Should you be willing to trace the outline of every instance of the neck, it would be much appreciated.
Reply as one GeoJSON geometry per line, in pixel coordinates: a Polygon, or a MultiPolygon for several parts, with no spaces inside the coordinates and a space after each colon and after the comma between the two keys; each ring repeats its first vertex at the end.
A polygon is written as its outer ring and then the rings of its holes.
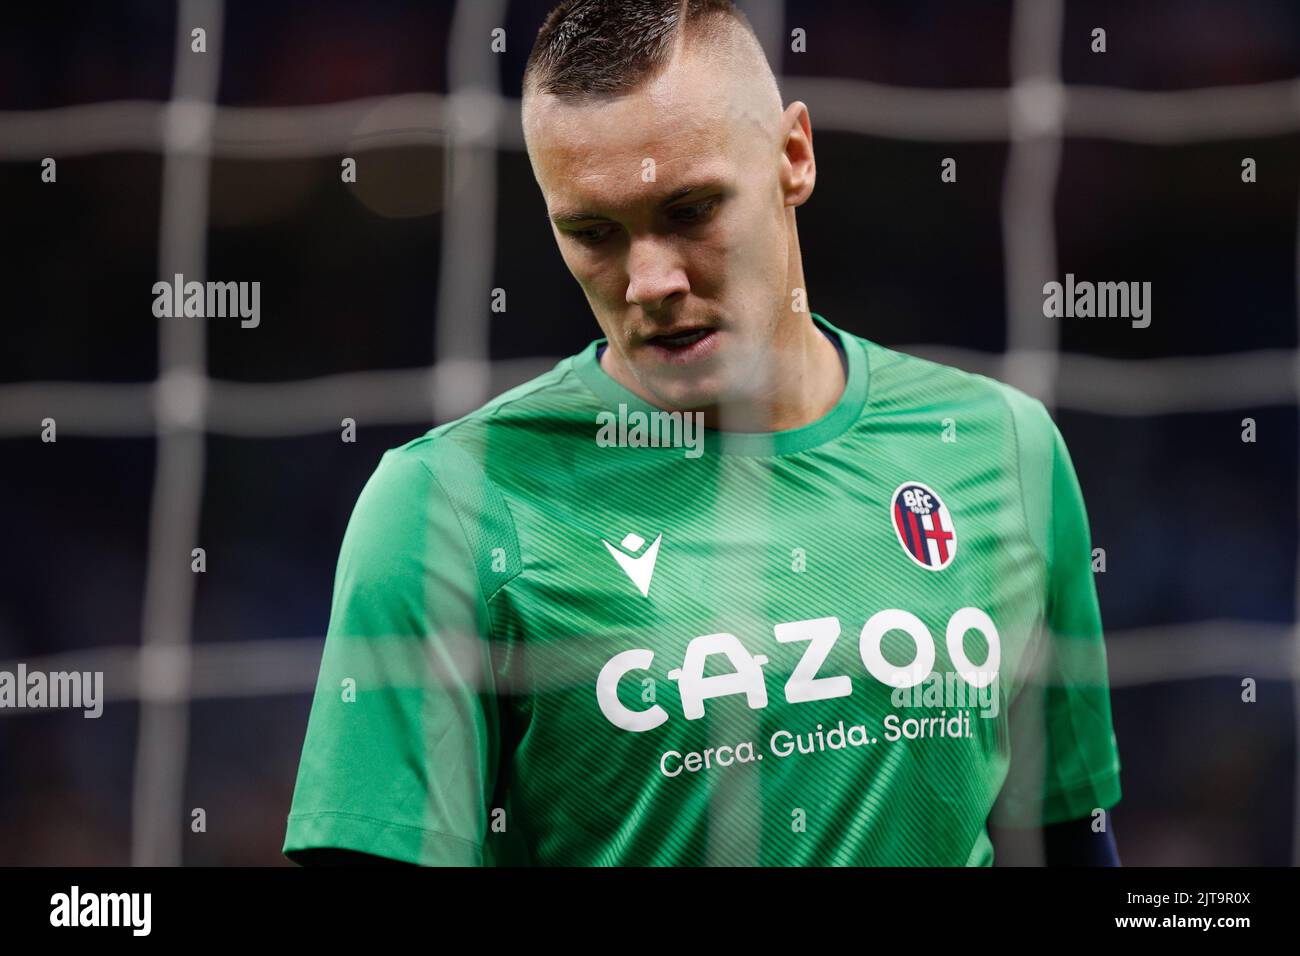
{"type": "Polygon", "coordinates": [[[706,427],[742,432],[773,432],[799,428],[816,421],[832,409],[843,393],[846,381],[838,350],[817,327],[810,314],[804,313],[787,333],[776,338],[766,356],[766,369],[754,368],[749,380],[759,387],[740,400],[727,401],[704,410],[706,427]]]}
{"type": "MultiPolygon", "coordinates": [[[[847,382],[838,350],[812,319],[810,305],[804,313],[786,312],[777,320],[775,335],[756,368],[746,370],[746,379],[754,386],[743,400],[727,402],[704,410],[706,427],[739,432],[774,432],[799,428],[817,421],[834,407],[844,392],[847,382]]],[[[795,209],[785,209],[787,263],[786,290],[804,289],[806,304],[808,300],[795,209]]]]}

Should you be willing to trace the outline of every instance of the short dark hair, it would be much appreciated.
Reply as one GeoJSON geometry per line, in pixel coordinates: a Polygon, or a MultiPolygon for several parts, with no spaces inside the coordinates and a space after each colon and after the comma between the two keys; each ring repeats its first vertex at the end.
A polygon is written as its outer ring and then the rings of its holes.
{"type": "Polygon", "coordinates": [[[524,73],[524,90],[566,96],[624,93],[633,90],[663,70],[671,59],[679,36],[710,36],[729,18],[753,34],[752,25],[731,0],[562,0],[549,14],[534,43],[524,73]]]}

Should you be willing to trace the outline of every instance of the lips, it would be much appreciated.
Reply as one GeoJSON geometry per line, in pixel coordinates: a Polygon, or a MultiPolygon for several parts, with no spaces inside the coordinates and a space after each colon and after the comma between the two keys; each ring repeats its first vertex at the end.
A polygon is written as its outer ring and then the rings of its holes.
{"type": "Polygon", "coordinates": [[[682,328],[646,339],[645,344],[659,360],[672,365],[682,365],[704,359],[714,352],[719,333],[716,327],[698,327],[682,328]]]}
{"type": "Polygon", "coordinates": [[[662,347],[671,348],[682,348],[687,347],[699,341],[714,330],[706,327],[700,328],[683,330],[670,334],[656,336],[649,340],[651,342],[662,347]]]}

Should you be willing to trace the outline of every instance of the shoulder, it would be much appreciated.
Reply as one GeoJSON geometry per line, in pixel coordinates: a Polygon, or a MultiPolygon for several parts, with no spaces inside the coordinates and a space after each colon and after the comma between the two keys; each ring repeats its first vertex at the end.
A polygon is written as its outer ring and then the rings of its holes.
{"type": "Polygon", "coordinates": [[[517,561],[518,546],[513,517],[500,480],[505,467],[516,468],[541,458],[558,422],[590,421],[591,397],[572,370],[573,358],[564,359],[550,370],[507,391],[466,415],[438,426],[384,453],[360,494],[348,533],[375,542],[401,540],[427,541],[431,530],[463,537],[473,553],[482,554],[504,549],[508,564],[517,561]]]}
{"type": "Polygon", "coordinates": [[[384,452],[370,481],[382,485],[391,493],[408,489],[421,490],[421,485],[457,485],[487,481],[489,445],[494,452],[509,445],[527,445],[549,419],[575,410],[591,400],[573,369],[574,355],[562,360],[549,370],[509,389],[465,415],[434,427],[423,434],[384,452]]]}
{"type": "Polygon", "coordinates": [[[419,462],[437,479],[464,480],[475,477],[483,478],[490,467],[490,458],[529,453],[530,448],[545,442],[554,428],[579,419],[589,423],[593,396],[574,370],[575,355],[560,361],[551,369],[502,393],[464,416],[434,427],[423,435],[387,452],[385,456],[403,462],[419,462]]]}
{"type": "Polygon", "coordinates": [[[963,370],[953,365],[888,348],[866,339],[856,337],[867,353],[870,373],[870,402],[873,411],[915,409],[930,411],[976,412],[1003,419],[1034,457],[1034,449],[1050,451],[1050,440],[1056,427],[1042,402],[1017,388],[984,374],[963,370]]]}
{"type": "Polygon", "coordinates": [[[892,349],[865,338],[854,336],[867,354],[869,373],[870,403],[873,409],[919,407],[934,409],[945,407],[983,408],[994,414],[1035,415],[1034,406],[1045,416],[1046,411],[1039,402],[1024,393],[989,376],[965,370],[938,360],[892,349]]]}

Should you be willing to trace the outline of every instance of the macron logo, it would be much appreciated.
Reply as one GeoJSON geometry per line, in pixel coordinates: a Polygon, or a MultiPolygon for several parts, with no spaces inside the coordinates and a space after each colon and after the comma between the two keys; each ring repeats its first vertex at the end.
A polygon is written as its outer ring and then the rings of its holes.
{"type": "Polygon", "coordinates": [[[640,556],[635,556],[645,544],[645,540],[635,533],[628,533],[621,542],[621,550],[603,539],[601,540],[622,569],[641,592],[647,598],[662,538],[662,532],[640,556]]]}

